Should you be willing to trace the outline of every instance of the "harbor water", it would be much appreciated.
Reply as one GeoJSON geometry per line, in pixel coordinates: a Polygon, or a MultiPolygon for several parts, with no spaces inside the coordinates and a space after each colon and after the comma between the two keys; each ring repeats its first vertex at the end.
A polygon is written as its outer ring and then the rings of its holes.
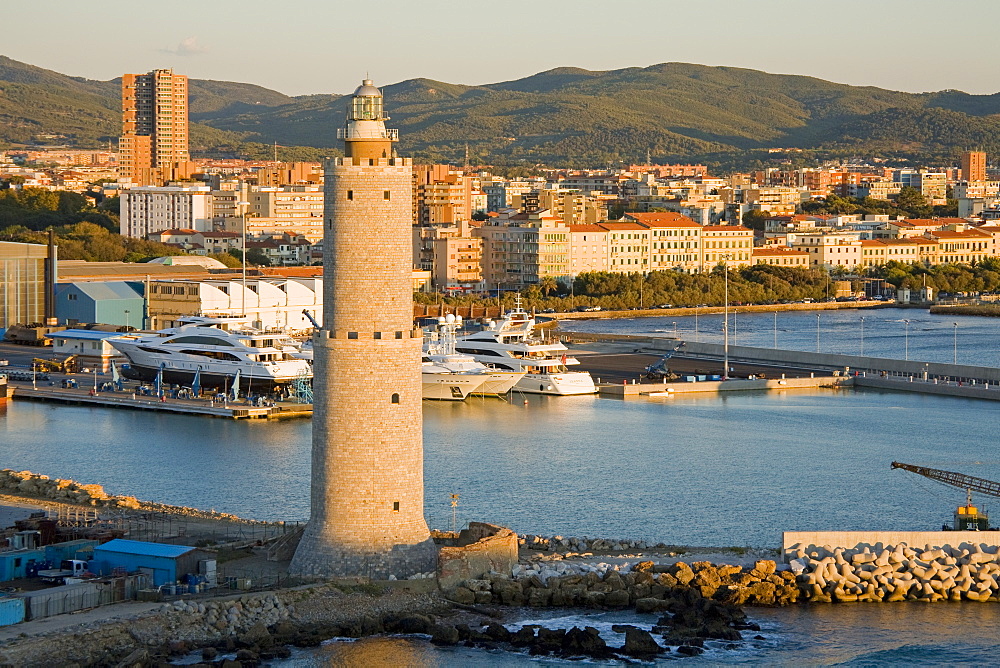
{"type": "MultiPolygon", "coordinates": [[[[824,390],[615,400],[592,397],[513,396],[510,401],[424,402],[426,513],[431,526],[451,528],[450,494],[460,493],[458,521],[485,520],[506,524],[521,532],[640,539],[677,545],[778,547],[782,530],[936,529],[949,520],[964,493],[888,467],[894,459],[1000,480],[1000,458],[995,450],[1000,418],[995,402],[863,390],[824,390]]],[[[0,414],[0,466],[104,485],[112,493],[271,520],[302,521],[308,517],[310,421],[233,421],[14,400],[0,414]]],[[[766,640],[750,641],[736,651],[714,649],[693,663],[883,664],[993,663],[1000,608],[995,604],[842,605],[751,611],[766,640]]],[[[534,657],[463,649],[437,649],[420,640],[375,638],[300,652],[283,665],[513,665],[546,663],[534,657]]],[[[928,337],[927,351],[910,338],[911,359],[951,361],[953,329],[923,312],[909,311],[911,338],[917,329],[928,337]]],[[[959,362],[1000,360],[985,319],[961,319],[959,334],[959,362]]],[[[866,354],[887,356],[899,344],[890,324],[897,312],[879,311],[885,322],[877,328],[866,319],[866,354]]],[[[739,315],[739,343],[764,346],[769,315],[739,315]]],[[[608,625],[629,619],[559,612],[561,625],[608,625]]],[[[823,313],[820,318],[842,318],[845,339],[857,311],[823,313]]],[[[645,319],[625,333],[673,328],[645,319]]],[[[593,321],[574,325],[626,328],[622,321],[593,321]]],[[[847,343],[836,349],[831,340],[822,352],[854,352],[847,343]]],[[[796,335],[806,351],[807,333],[796,335]]],[[[992,500],[976,498],[989,511],[992,500]]],[[[807,322],[816,315],[795,315],[807,322]]]]}

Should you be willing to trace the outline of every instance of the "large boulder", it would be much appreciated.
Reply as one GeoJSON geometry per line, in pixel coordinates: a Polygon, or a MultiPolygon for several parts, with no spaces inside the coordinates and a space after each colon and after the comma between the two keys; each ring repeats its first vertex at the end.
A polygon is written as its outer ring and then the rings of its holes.
{"type": "Polygon", "coordinates": [[[650,658],[662,652],[663,648],[658,645],[649,632],[634,626],[628,626],[625,630],[625,642],[622,650],[626,655],[638,658],[650,658]]]}

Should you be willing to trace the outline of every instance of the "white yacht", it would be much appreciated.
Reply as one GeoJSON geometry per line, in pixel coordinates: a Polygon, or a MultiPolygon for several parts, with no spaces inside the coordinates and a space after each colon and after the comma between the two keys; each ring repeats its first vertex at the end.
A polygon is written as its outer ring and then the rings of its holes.
{"type": "Polygon", "coordinates": [[[212,318],[193,317],[182,319],[180,326],[149,333],[130,334],[108,339],[109,343],[129,359],[129,365],[121,371],[128,378],[152,382],[159,376],[165,384],[191,385],[197,375],[201,386],[217,388],[231,387],[238,373],[241,387],[255,391],[270,391],[274,387],[313,377],[308,361],[293,358],[288,352],[289,342],[294,343],[287,335],[250,329],[233,329],[223,328],[227,323],[212,318]]]}
{"type": "Polygon", "coordinates": [[[457,353],[470,355],[479,362],[511,371],[525,372],[524,376],[514,385],[514,390],[529,393],[564,395],[593,394],[597,389],[589,372],[571,371],[567,368],[580,362],[567,354],[568,348],[559,341],[545,341],[534,334],[535,320],[518,303],[514,309],[506,313],[500,323],[488,322],[482,331],[457,336],[455,349],[457,353]]]}
{"type": "MultiPolygon", "coordinates": [[[[461,401],[467,398],[473,392],[479,393],[483,385],[491,381],[494,374],[486,371],[486,367],[473,362],[474,366],[461,365],[449,359],[447,355],[430,355],[424,354],[421,365],[422,399],[438,400],[461,401]]],[[[294,342],[284,348],[291,357],[306,360],[312,365],[314,353],[311,341],[307,341],[300,344],[294,342]]]]}
{"type": "Polygon", "coordinates": [[[422,399],[460,401],[464,400],[475,391],[489,378],[489,374],[476,371],[467,372],[454,370],[445,365],[425,358],[421,365],[422,399]]]}
{"type": "Polygon", "coordinates": [[[450,313],[446,316],[439,318],[437,327],[428,333],[424,342],[424,362],[430,361],[455,373],[474,374],[487,374],[487,379],[472,393],[476,395],[497,396],[506,395],[525,375],[525,371],[516,371],[488,366],[475,360],[471,355],[461,354],[456,351],[456,332],[462,322],[462,317],[450,313]]]}

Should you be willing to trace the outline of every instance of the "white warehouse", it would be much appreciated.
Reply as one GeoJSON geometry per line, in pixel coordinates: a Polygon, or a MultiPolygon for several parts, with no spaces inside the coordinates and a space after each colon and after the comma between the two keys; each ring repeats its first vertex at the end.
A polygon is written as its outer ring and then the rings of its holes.
{"type": "Polygon", "coordinates": [[[175,326],[179,317],[193,315],[220,317],[246,317],[251,326],[264,330],[277,329],[292,332],[304,332],[313,328],[303,311],[307,310],[317,321],[322,322],[323,312],[322,278],[254,278],[247,278],[245,290],[241,280],[209,280],[197,281],[163,280],[151,281],[147,287],[148,319],[147,328],[160,329],[175,326]]]}

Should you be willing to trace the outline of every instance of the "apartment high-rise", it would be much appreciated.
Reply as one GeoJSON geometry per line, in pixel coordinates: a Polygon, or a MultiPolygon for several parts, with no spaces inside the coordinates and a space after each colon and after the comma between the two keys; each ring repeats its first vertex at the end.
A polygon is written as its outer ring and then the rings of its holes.
{"type": "Polygon", "coordinates": [[[983,151],[967,151],[962,154],[961,159],[961,178],[966,181],[986,181],[986,153],[983,151]]]}
{"type": "Polygon", "coordinates": [[[119,143],[119,175],[137,185],[160,185],[177,164],[189,162],[188,139],[188,80],[186,76],[176,74],[170,69],[158,69],[145,74],[123,74],[122,81],[123,130],[119,143]]]}

